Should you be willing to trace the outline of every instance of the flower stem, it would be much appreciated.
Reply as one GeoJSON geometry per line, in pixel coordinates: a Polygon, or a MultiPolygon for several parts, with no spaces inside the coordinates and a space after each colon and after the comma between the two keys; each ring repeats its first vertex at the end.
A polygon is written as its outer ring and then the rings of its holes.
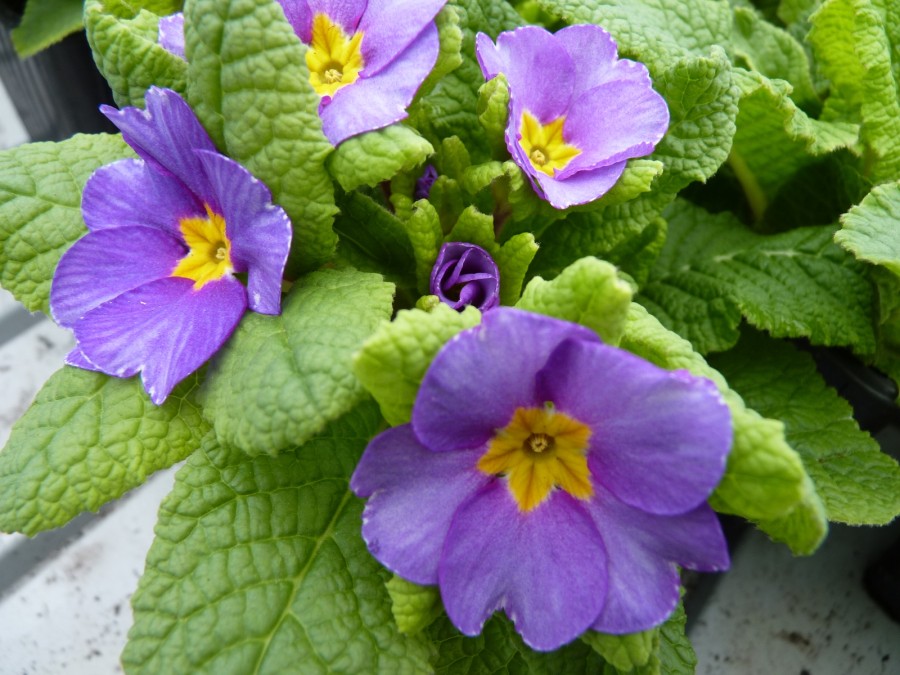
{"type": "Polygon", "coordinates": [[[754,222],[760,222],[768,206],[768,200],[755,176],[739,153],[732,149],[727,162],[732,169],[744,192],[753,214],[754,222]]]}

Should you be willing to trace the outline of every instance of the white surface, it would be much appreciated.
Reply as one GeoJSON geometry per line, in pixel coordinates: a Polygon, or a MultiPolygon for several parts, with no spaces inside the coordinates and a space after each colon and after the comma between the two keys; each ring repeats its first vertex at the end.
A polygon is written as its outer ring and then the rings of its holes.
{"type": "Polygon", "coordinates": [[[30,139],[22,121],[18,114],[8,93],[3,85],[2,81],[0,81],[0,149],[6,149],[29,141],[30,139]]]}

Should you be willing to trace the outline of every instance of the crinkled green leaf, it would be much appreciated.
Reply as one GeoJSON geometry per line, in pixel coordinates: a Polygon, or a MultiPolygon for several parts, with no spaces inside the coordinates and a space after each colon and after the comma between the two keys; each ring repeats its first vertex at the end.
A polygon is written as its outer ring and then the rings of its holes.
{"type": "Polygon", "coordinates": [[[437,158],[439,172],[455,180],[461,180],[471,163],[469,152],[465,144],[455,135],[442,139],[437,158]]]}
{"type": "Polygon", "coordinates": [[[667,241],[647,284],[642,288],[640,301],[653,311],[663,323],[690,340],[702,352],[725,349],[735,342],[739,320],[735,307],[753,325],[767,330],[777,337],[807,337],[816,344],[852,346],[865,354],[875,349],[872,316],[875,294],[862,266],[832,243],[833,226],[800,228],[768,237],[751,232],[729,213],[713,215],[685,201],[678,201],[668,210],[669,230],[667,241]]]}
{"type": "Polygon", "coordinates": [[[158,45],[158,15],[144,9],[139,10],[124,0],[87,0],[84,4],[84,20],[87,38],[92,49],[97,66],[109,84],[118,105],[143,107],[146,90],[152,85],[169,88],[183,94],[186,89],[187,63],[158,45]]]}
{"type": "Polygon", "coordinates": [[[386,584],[392,603],[392,613],[401,633],[413,635],[424,629],[443,613],[440,592],[438,586],[420,586],[395,575],[386,584]]]}
{"type": "Polygon", "coordinates": [[[900,277],[900,183],[892,183],[875,187],[859,204],[854,207],[841,218],[842,228],[833,236],[836,242],[854,254],[858,259],[883,266],[900,277]]]}
{"type": "Polygon", "coordinates": [[[666,622],[660,626],[659,637],[659,645],[657,657],[660,663],[660,672],[666,675],[694,675],[697,665],[697,657],[690,642],[685,633],[686,617],[683,606],[680,602],[675,611],[666,622]]]}
{"type": "Polygon", "coordinates": [[[424,293],[428,290],[431,272],[443,239],[443,234],[437,211],[428,200],[420,200],[415,202],[411,216],[404,224],[412,247],[415,260],[417,284],[420,291],[424,293]]]}
{"type": "Polygon", "coordinates": [[[852,524],[886,524],[900,513],[900,468],[896,460],[881,452],[878,445],[867,433],[860,430],[848,403],[824,383],[811,356],[786,343],[769,338],[760,333],[748,332],[741,339],[736,348],[711,360],[749,405],[764,415],[784,421],[786,438],[799,453],[831,520],[852,524]]]}
{"type": "Polygon", "coordinates": [[[0,286],[13,293],[29,310],[49,313],[49,290],[54,271],[62,254],[86,232],[81,213],[81,191],[90,174],[99,166],[134,155],[119,135],[78,135],[58,143],[38,143],[23,145],[0,153],[0,286]]]}
{"type": "Polygon", "coordinates": [[[473,306],[467,306],[463,312],[458,312],[441,303],[428,312],[417,309],[400,311],[391,323],[383,325],[362,347],[353,359],[353,372],[378,403],[385,419],[393,426],[409,422],[413,405],[426,370],[442,346],[456,334],[479,323],[481,315],[473,306]]]}
{"type": "Polygon", "coordinates": [[[480,635],[470,638],[463,636],[445,619],[438,620],[429,627],[426,632],[436,645],[437,654],[433,662],[433,672],[439,675],[595,675],[601,672],[604,666],[602,658],[587,645],[580,641],[575,641],[552,652],[540,653],[527,648],[508,620],[500,616],[495,616],[486,622],[480,635]]]}
{"type": "Polygon", "coordinates": [[[96,511],[103,505],[144,482],[151,473],[182,460],[199,447],[201,439],[208,429],[192,397],[200,379],[195,374],[178,386],[161,407],[154,405],[144,391],[139,378],[120,379],[72,367],[65,367],[52,376],[40,391],[31,407],[15,425],[0,458],[0,531],[16,531],[31,535],[63,525],[82,512],[96,511]]]}
{"type": "Polygon", "coordinates": [[[502,159],[508,156],[508,150],[505,143],[505,134],[509,112],[509,95],[508,84],[504,75],[501,73],[480,87],[478,93],[477,110],[478,120],[483,128],[487,139],[491,147],[492,156],[502,159]]]}
{"type": "MultiPolygon", "coordinates": [[[[665,328],[640,305],[632,304],[621,347],[667,369],[687,369],[695,375],[708,378],[716,384],[731,410],[734,438],[724,477],[710,499],[711,504],[721,512],[737,514],[758,523],[767,532],[765,522],[790,516],[807,497],[809,480],[799,456],[786,441],[783,422],[761,417],[757,412],[747,408],[738,394],[729,388],[724,378],[693,350],[690,343],[665,328]]],[[[806,544],[808,529],[818,533],[825,518],[820,522],[810,522],[807,528],[796,531],[790,544],[806,544]]],[[[785,525],[781,523],[777,526],[780,533],[785,525]]]]}
{"type": "Polygon", "coordinates": [[[899,21],[896,6],[891,9],[892,22],[886,22],[884,6],[867,0],[827,0],[811,18],[812,28],[809,37],[819,68],[831,82],[831,97],[826,104],[833,115],[858,115],[862,122],[861,137],[867,148],[870,175],[878,182],[900,178],[900,106],[897,77],[893,69],[891,41],[885,28],[899,21]]]}
{"type": "Polygon", "coordinates": [[[341,211],[335,222],[335,230],[340,236],[340,245],[342,250],[352,249],[354,253],[353,259],[366,264],[358,267],[364,271],[379,272],[390,280],[402,285],[415,286],[415,260],[407,229],[402,222],[371,198],[359,192],[350,192],[338,200],[341,211]]]}
{"type": "Polygon", "coordinates": [[[794,555],[810,555],[815,552],[827,535],[828,531],[828,515],[811,479],[806,475],[804,477],[801,498],[794,508],[783,516],[777,518],[760,520],[756,525],[774,541],[787,544],[794,555]]]}
{"type": "Polygon", "coordinates": [[[253,454],[276,453],[303,443],[359,402],[366,395],[351,371],[352,355],[380,324],[391,317],[393,285],[383,281],[379,275],[345,269],[319,271],[301,278],[283,301],[281,316],[269,316],[253,313],[246,314],[234,334],[215,358],[204,386],[204,413],[211,423],[220,441],[253,454]]]}
{"type": "Polygon", "coordinates": [[[416,96],[422,96],[430,92],[442,78],[453,71],[461,65],[463,61],[461,52],[463,41],[463,33],[460,27],[459,11],[453,5],[445,5],[435,18],[439,39],[439,53],[434,67],[425,79],[417,92],[416,96]]]}
{"type": "Polygon", "coordinates": [[[293,222],[294,231],[288,268],[288,274],[316,268],[331,257],[337,240],[331,226],[335,212],[333,187],[324,163],[332,147],[322,133],[318,111],[320,99],[311,86],[305,58],[306,49],[285,19],[281,6],[274,0],[237,0],[225,4],[216,0],[187,0],[185,7],[185,36],[188,61],[188,93],[191,105],[219,147],[268,186],[276,203],[283,207],[293,222]]]}
{"type": "Polygon", "coordinates": [[[57,42],[68,35],[82,28],[83,0],[29,0],[25,4],[24,10],[20,23],[12,31],[11,35],[13,44],[20,58],[29,57],[57,42]]]}
{"type": "Polygon", "coordinates": [[[327,160],[328,169],[344,190],[349,191],[363,185],[374,186],[402,171],[408,171],[423,163],[434,151],[430,143],[408,126],[401,124],[395,124],[384,128],[352,137],[340,144],[327,160]]]}
{"type": "Polygon", "coordinates": [[[561,274],[551,281],[536,277],[529,282],[516,307],[534,312],[581,324],[595,331],[606,343],[617,345],[622,336],[632,297],[632,287],[618,276],[615,266],[595,258],[588,257],[579,260],[564,270],[561,274]]]}
{"type": "Polygon", "coordinates": [[[362,504],[349,490],[348,480],[365,445],[381,424],[375,405],[365,404],[330,425],[323,433],[290,453],[252,458],[237,450],[220,447],[211,435],[177,475],[174,490],[162,503],[154,542],[148,554],[145,573],[132,600],[135,619],[122,660],[128,673],[194,673],[227,674],[312,672],[333,673],[414,673],[427,671],[430,649],[423,639],[401,636],[394,623],[385,584],[388,573],[371,557],[360,535],[362,504]]]}
{"type": "Polygon", "coordinates": [[[461,186],[456,180],[444,175],[439,175],[433,184],[427,200],[433,205],[438,215],[442,232],[450,230],[468,204],[468,200],[464,197],[461,186]]]}
{"type": "Polygon", "coordinates": [[[659,635],[659,628],[653,628],[642,632],[623,635],[613,635],[589,631],[580,638],[602,656],[607,663],[623,673],[628,673],[648,665],[658,647],[659,635]]]}

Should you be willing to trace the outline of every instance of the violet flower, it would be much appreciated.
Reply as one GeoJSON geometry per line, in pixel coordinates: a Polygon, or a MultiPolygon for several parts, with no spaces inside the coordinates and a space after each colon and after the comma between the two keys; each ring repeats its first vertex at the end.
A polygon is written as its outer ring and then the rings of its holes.
{"type": "Polygon", "coordinates": [[[617,45],[606,31],[595,25],[574,25],[552,34],[540,27],[530,26],[499,34],[495,46],[487,35],[479,33],[476,39],[476,53],[485,78],[490,79],[502,72],[507,79],[510,93],[509,116],[505,137],[507,147],[513,159],[526,174],[537,193],[558,209],[593,201],[607,192],[622,175],[627,159],[650,154],[668,129],[669,115],[665,100],[652,89],[648,71],[643,64],[617,57],[617,45]]]}
{"type": "Polygon", "coordinates": [[[414,195],[414,200],[427,199],[433,186],[439,175],[437,170],[434,165],[428,164],[425,168],[422,174],[415,184],[414,195]]]}
{"type": "Polygon", "coordinates": [[[471,304],[483,312],[499,305],[499,272],[495,262],[488,252],[474,244],[459,242],[449,242],[444,244],[440,250],[432,271],[429,291],[454,309],[460,310],[471,304]]]}
{"type": "Polygon", "coordinates": [[[158,42],[162,47],[181,59],[185,59],[184,15],[182,11],[174,14],[160,18],[158,26],[158,42]]]}
{"type": "Polygon", "coordinates": [[[369,498],[363,516],[363,535],[372,554],[386,567],[414,583],[438,586],[450,620],[466,635],[478,634],[489,615],[500,608],[511,618],[525,642],[537,650],[554,650],[589,629],[618,634],[645,630],[664,621],[679,600],[679,565],[703,571],[722,570],[730,563],[718,520],[705,501],[722,477],[732,435],[730,414],[714,384],[683,371],[667,371],[603,342],[588,328],[502,306],[484,315],[482,324],[460,334],[441,349],[424,377],[409,424],[386,430],[370,442],[350,481],[355,494],[369,498]]]}
{"type": "Polygon", "coordinates": [[[262,314],[280,314],[281,280],[291,241],[291,223],[282,209],[272,204],[270,191],[238,163],[220,154],[186,102],[174,91],[152,87],[145,96],[147,109],[101,107],[102,111],[120,130],[141,159],[123,159],[95,170],[83,192],[82,212],[89,231],[62,256],[51,286],[50,307],[57,324],[73,329],[77,344],[66,363],[123,378],[140,373],[153,403],[161,404],[177,383],[199,367],[228,339],[247,307],[262,314]],[[248,275],[246,288],[235,276],[236,272],[248,275]]]}

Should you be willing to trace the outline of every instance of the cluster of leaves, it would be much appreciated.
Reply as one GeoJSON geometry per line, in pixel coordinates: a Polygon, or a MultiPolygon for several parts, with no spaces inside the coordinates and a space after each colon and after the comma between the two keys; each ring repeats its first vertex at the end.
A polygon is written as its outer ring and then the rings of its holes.
{"type": "MultiPolygon", "coordinates": [[[[453,0],[439,14],[440,56],[403,123],[352,138],[334,150],[322,135],[302,46],[275,0],[186,0],[186,63],[157,45],[158,17],[179,8],[167,0],[86,0],[83,20],[95,58],[119,105],[140,105],[150,84],[172,88],[185,96],[219,148],[264,181],[295,224],[288,290],[279,318],[249,314],[206,370],[183,383],[162,407],[152,406],[136,380],[119,380],[66,367],[50,378],[0,454],[0,529],[35,534],[115,499],[157,470],[187,458],[160,513],[156,536],[134,601],[135,623],[122,661],[130,672],[284,672],[299,663],[321,672],[523,672],[688,673],[695,664],[680,610],[658,629],[627,637],[590,634],[553,654],[536,654],[523,645],[507,621],[495,616],[478,638],[462,638],[443,617],[438,592],[390,577],[367,552],[360,535],[361,503],[348,489],[349,476],[368,440],[384,426],[408,422],[419,383],[435,354],[451,336],[481,321],[474,307],[459,314],[427,295],[428,275],[443,241],[468,241],[489,250],[499,265],[502,303],[580,323],[605,339],[666,368],[683,368],[717,383],[733,413],[734,443],[724,479],[710,500],[718,511],[744,517],[800,555],[815,551],[831,522],[886,524],[900,512],[900,469],[855,422],[846,403],[825,385],[808,355],[787,340],[846,349],[900,377],[900,245],[892,234],[900,215],[900,6],[887,0],[786,0],[753,4],[746,0],[453,0]],[[652,156],[630,162],[620,182],[596,203],[559,212],[537,198],[502,142],[509,94],[502,76],[484,85],[474,54],[474,34],[512,29],[527,19],[555,28],[566,23],[600,23],[616,38],[622,56],[644,61],[671,111],[671,128],[652,156]],[[428,161],[440,171],[428,199],[414,201],[414,183],[428,161]]],[[[47,311],[50,279],[61,254],[84,233],[80,191],[94,168],[132,154],[120,137],[99,135],[25,146],[0,154],[0,283],[33,311],[47,311]]],[[[81,20],[71,0],[31,1],[16,40],[22,52],[35,51],[81,20]],[[66,5],[57,25],[38,21],[44,12],[66,5]]]]}

